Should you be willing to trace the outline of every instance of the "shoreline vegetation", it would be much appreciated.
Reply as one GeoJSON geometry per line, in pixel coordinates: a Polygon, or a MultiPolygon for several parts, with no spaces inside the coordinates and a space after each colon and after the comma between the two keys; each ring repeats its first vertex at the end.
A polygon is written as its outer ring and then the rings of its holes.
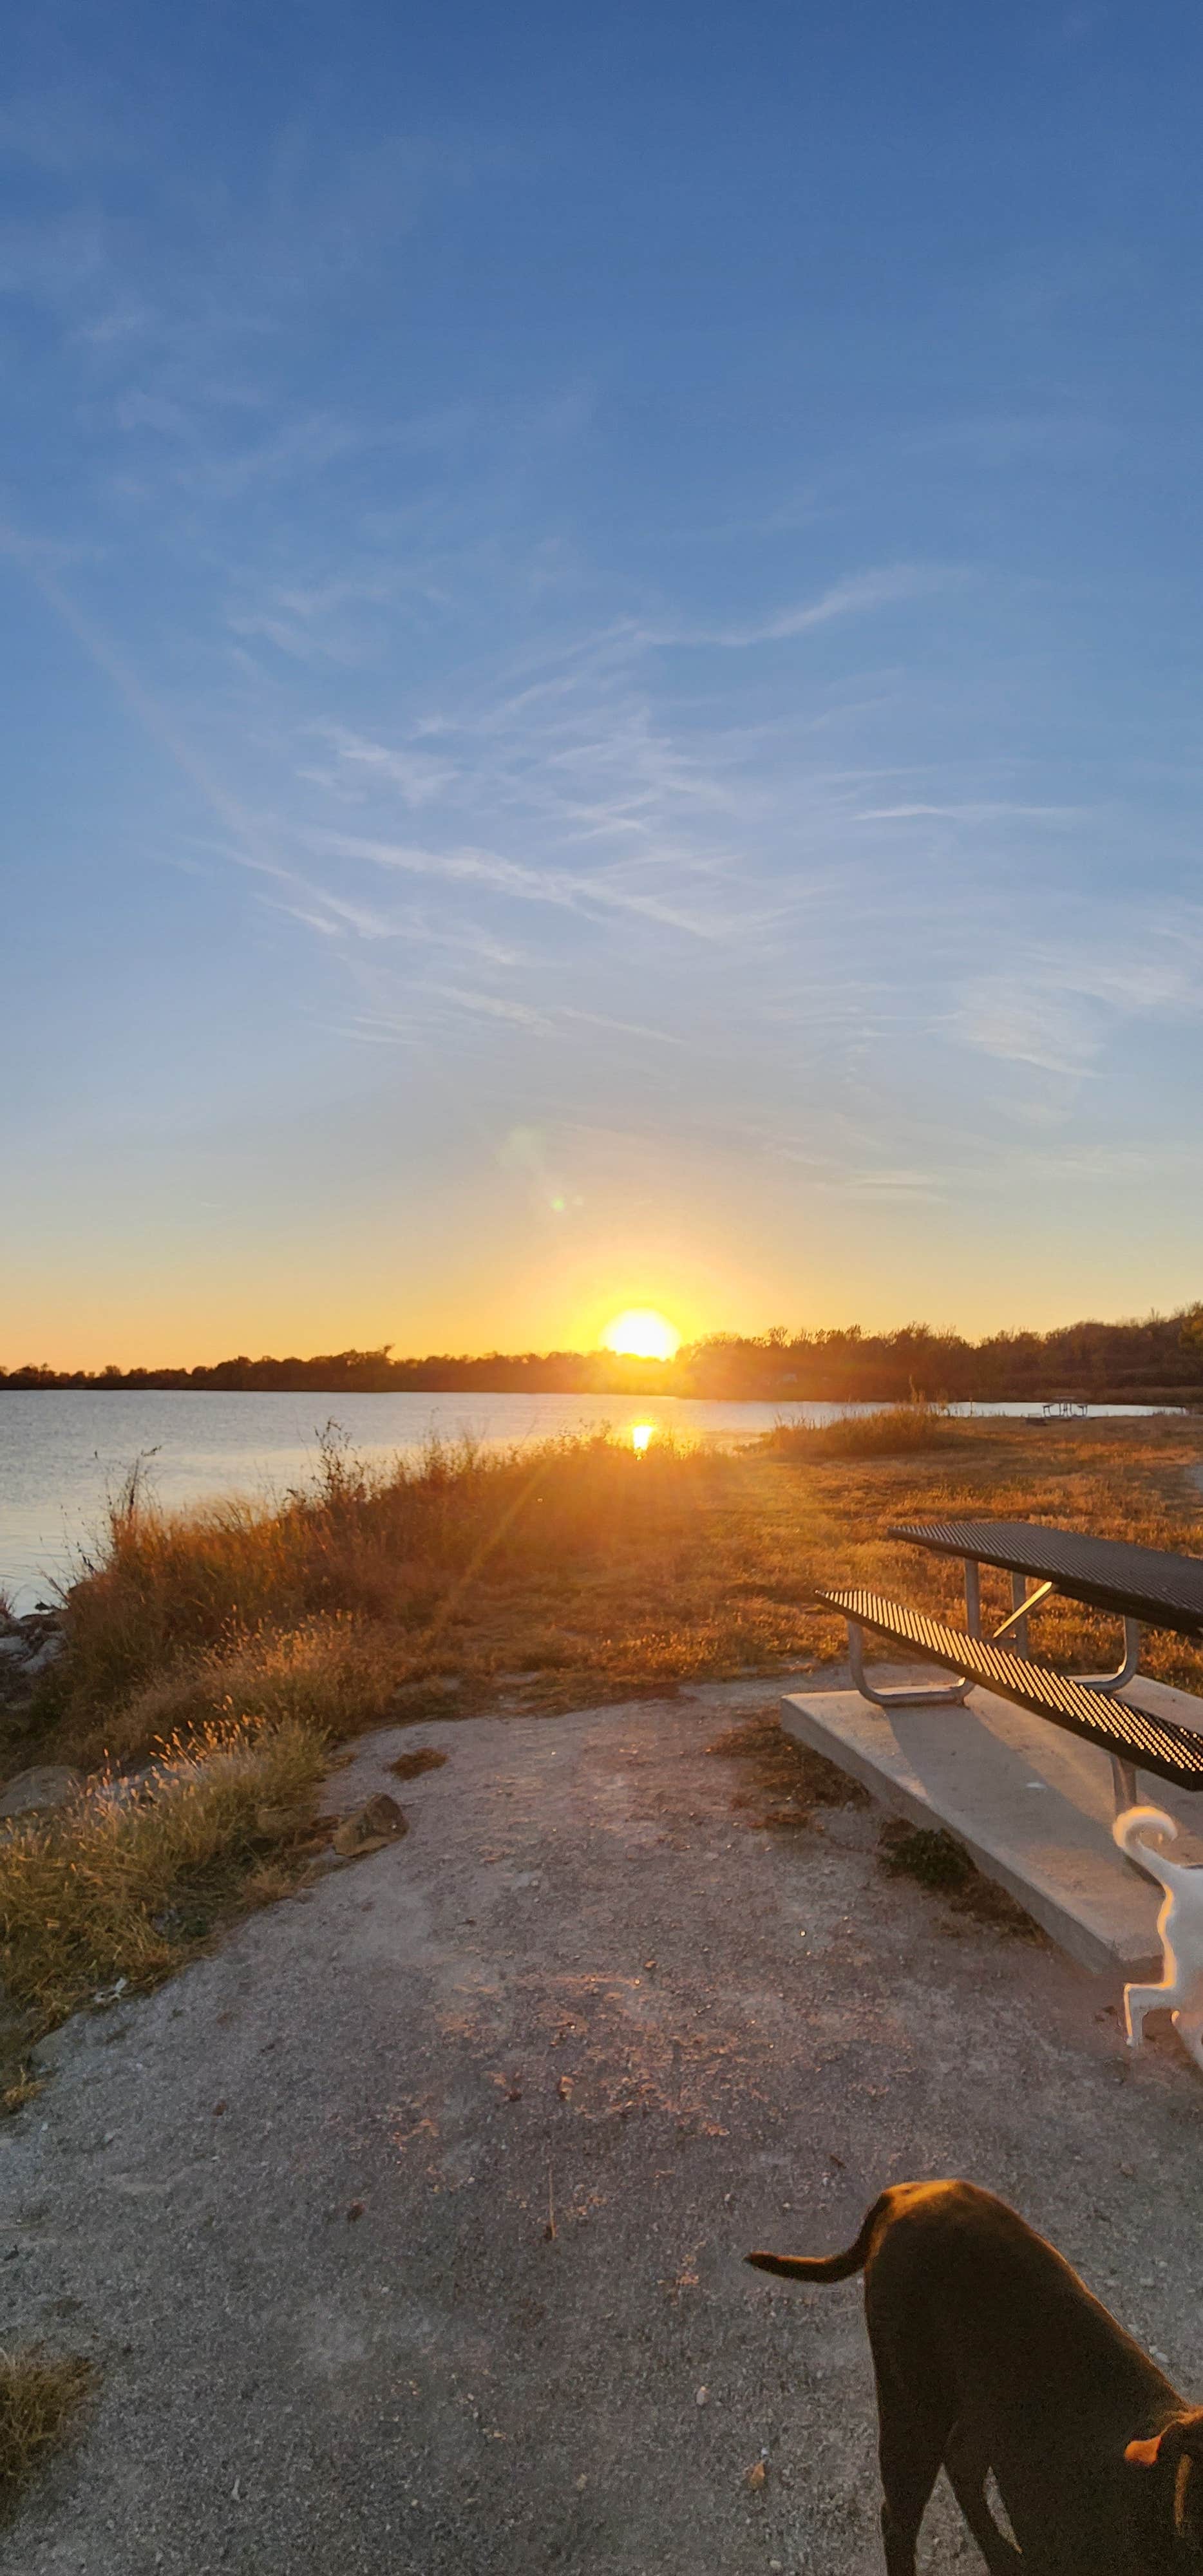
{"type": "MultiPolygon", "coordinates": [[[[601,1433],[502,1452],[436,1441],[379,1469],[366,1467],[329,1431],[313,1483],[273,1507],[233,1498],[182,1514],[160,1508],[142,1464],[134,1469],[60,1606],[58,1654],[27,1695],[0,1710],[0,1770],[6,1778],[32,1764],[73,1765],[77,1785],[55,1812],[13,1817],[0,1833],[0,1968],[15,2017],[1,2043],[10,2109],[37,2089],[29,2055],[39,2036],[77,2007],[154,1985],[199,1952],[224,1920],[297,1890],[323,1856],[332,1820],[318,1814],[319,1786],[347,1740],[372,1727],[481,1715],[543,1717],[608,1701],[671,1697],[690,1683],[762,1675],[770,1699],[788,1676],[844,1657],[843,1623],[814,1605],[815,1582],[841,1579],[900,1592],[955,1622],[960,1568],[940,1559],[920,1560],[884,1535],[891,1519],[994,1515],[1040,1519],[1203,1554],[1198,1428],[1182,1417],[1028,1425],[999,1417],[965,1420],[913,1403],[813,1429],[781,1427],[753,1444],[684,1446],[657,1436],[645,1450],[601,1433]]],[[[1039,1653],[1070,1670],[1103,1666],[1113,1642],[1103,1617],[1064,1601],[1041,1613],[1039,1653]]],[[[1203,1691],[1203,1653],[1151,1631],[1144,1670],[1203,1691]]]]}
{"type": "Polygon", "coordinates": [[[608,1351],[394,1357],[391,1345],[302,1358],[241,1355],[212,1365],[71,1371],[30,1364],[0,1371],[0,1391],[60,1390],[366,1393],[443,1392],[657,1395],[733,1401],[901,1404],[916,1396],[937,1402],[1043,1401],[1203,1404],[1203,1303],[1169,1314],[1110,1322],[1084,1321],[1042,1334],[1009,1330],[975,1341],[913,1322],[887,1334],[867,1334],[859,1326],[790,1333],[782,1326],[755,1336],[717,1334],[683,1348],[669,1361],[620,1357],[608,1351]]]}

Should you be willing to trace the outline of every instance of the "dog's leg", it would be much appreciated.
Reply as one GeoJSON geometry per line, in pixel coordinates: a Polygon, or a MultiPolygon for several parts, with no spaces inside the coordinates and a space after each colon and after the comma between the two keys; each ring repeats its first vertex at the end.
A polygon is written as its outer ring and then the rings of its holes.
{"type": "Polygon", "coordinates": [[[1142,2044],[1144,2018],[1149,2010],[1173,2007],[1188,2000],[1181,1991],[1179,1979],[1175,1976],[1156,1986],[1126,1986],[1124,1990],[1125,2022],[1129,2046],[1136,2049],[1142,2044]]]}
{"type": "Polygon", "coordinates": [[[999,2530],[991,2514],[985,2491],[990,2462],[979,2441],[959,2424],[954,2426],[944,2450],[944,2464],[954,2495],[970,2531],[978,2545],[991,2576],[1007,2576],[1023,2564],[1020,2552],[999,2530]]]}
{"type": "Polygon", "coordinates": [[[913,2413],[910,2401],[896,2399],[892,2406],[879,2386],[880,2439],[879,2452],[883,2497],[881,2524],[887,2576],[916,2576],[915,2549],[923,2514],[941,2465],[947,2426],[934,2427],[913,2413]]]}

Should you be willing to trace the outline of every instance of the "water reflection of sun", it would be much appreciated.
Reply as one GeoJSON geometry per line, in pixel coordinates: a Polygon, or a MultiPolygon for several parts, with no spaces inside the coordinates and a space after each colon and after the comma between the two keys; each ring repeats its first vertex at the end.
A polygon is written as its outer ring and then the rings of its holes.
{"type": "Polygon", "coordinates": [[[681,1335],[663,1314],[651,1309],[628,1309],[616,1316],[601,1335],[601,1347],[616,1354],[665,1361],[672,1359],[680,1347],[681,1335]]]}

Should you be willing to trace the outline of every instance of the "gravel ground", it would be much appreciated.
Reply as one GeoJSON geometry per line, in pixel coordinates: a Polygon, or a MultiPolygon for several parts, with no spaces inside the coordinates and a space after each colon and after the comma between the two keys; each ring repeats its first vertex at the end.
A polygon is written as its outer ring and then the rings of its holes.
{"type": "MultiPolygon", "coordinates": [[[[1169,2036],[1129,2067],[1107,1991],[1053,1951],[979,1926],[880,1866],[873,1809],[824,1809],[801,1835],[752,1829],[731,1804],[741,1768],[705,1752],[734,1710],[764,1703],[763,1683],[545,1720],[479,1720],[371,1737],[336,1783],[340,1806],[387,1785],[390,1756],[428,1741],[450,1759],[403,1790],[409,1837],[248,1922],[212,1957],[148,2000],[76,2021],[51,2044],[53,2083],[0,2134],[0,2337],[93,2351],[104,2380],[83,2438],[48,2471],[2,2545],[19,2576],[316,2575],[524,2576],[547,2567],[654,2575],[878,2576],[875,2416],[858,2285],[791,2293],[741,2265],[751,2245],[823,2251],[845,2243],[885,2180],[959,2173],[999,2190],[1049,2233],[1187,2391],[1203,2390],[1201,2082],[1169,2036]]],[[[922,2563],[932,2572],[979,2564],[942,2490],[928,2513],[922,2563]]]]}

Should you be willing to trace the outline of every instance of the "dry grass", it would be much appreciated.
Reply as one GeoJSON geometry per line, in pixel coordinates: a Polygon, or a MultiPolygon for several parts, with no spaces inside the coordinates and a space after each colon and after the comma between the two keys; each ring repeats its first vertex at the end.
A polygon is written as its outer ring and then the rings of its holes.
{"type": "Polygon", "coordinates": [[[656,1442],[643,1457],[618,1443],[590,1437],[503,1456],[433,1449],[417,1467],[376,1482],[344,1469],[310,1497],[258,1516],[238,1503],[190,1516],[167,1516],[137,1491],[115,1510],[107,1548],[66,1599],[67,1649],[38,1694],[39,1749],[81,1762],[139,1759],[164,1729],[192,1728],[220,1713],[317,1716],[331,1734],[345,1735],[392,1714],[449,1714],[486,1705],[516,1665],[532,1704],[550,1707],[672,1686],[683,1677],[779,1658],[794,1648],[808,1581],[798,1567],[776,1570],[770,1596],[749,1569],[743,1459],[656,1442]]]}
{"type": "Polygon", "coordinates": [[[317,1731],[294,1720],[266,1730],[244,1719],[212,1722],[187,1742],[166,1745],[157,1771],[118,1794],[108,1778],[46,1821],[14,1826],[0,1838],[0,1966],[9,1998],[40,2030],[51,2026],[80,2004],[111,1992],[120,1980],[131,1989],[153,1987],[205,1938],[218,1911],[246,1892],[246,1879],[269,1852],[301,1837],[326,1765],[325,1745],[317,1731]]]}
{"type": "MultiPolygon", "coordinates": [[[[1176,1417],[1033,1426],[1006,1420],[951,1421],[920,1406],[829,1427],[849,1437],[901,1416],[940,1446],[824,1456],[775,1443],[726,1452],[653,1443],[646,1455],[594,1436],[507,1455],[432,1448],[416,1466],[373,1481],[331,1453],[319,1489],[272,1514],[233,1503],[194,1516],[163,1515],[137,1490],[116,1510],[106,1551],[67,1599],[67,1651],[45,1680],[17,1758],[136,1761],[162,1736],[231,1716],[317,1724],[338,1738],[390,1717],[468,1714],[497,1702],[547,1710],[670,1689],[683,1680],[774,1668],[805,1653],[843,1654],[843,1625],[812,1607],[815,1581],[866,1582],[956,1618],[960,1568],[889,1541],[889,1520],[966,1515],[1044,1519],[1155,1545],[1203,1553],[1203,1499],[1183,1472],[1200,1454],[1199,1426],[1176,1417]]],[[[1101,1616],[1061,1602],[1033,1622],[1035,1650],[1054,1661],[1102,1670],[1114,1640],[1101,1616]]],[[[1173,1639],[1149,1634],[1147,1668],[1189,1686],[1203,1678],[1203,1658],[1173,1639]]],[[[983,1589],[1004,1616],[1007,1579],[986,1575],[983,1589]]]]}
{"type": "Polygon", "coordinates": [[[40,2075],[27,2063],[22,2062],[0,2093],[0,2109],[8,2116],[22,2109],[43,2090],[46,2079],[40,2075]]]}
{"type": "Polygon", "coordinates": [[[94,2366],[80,2356],[51,2357],[39,2346],[10,2353],[0,2351],[0,2511],[8,2512],[47,2454],[61,2442],[95,2382],[94,2366]]]}
{"type": "MultiPolygon", "coordinates": [[[[72,1675],[67,1718],[56,1739],[72,1760],[86,1767],[119,1766],[139,1761],[169,1737],[190,1736],[222,1719],[245,1716],[267,1727],[295,1721],[342,1739],[388,1718],[397,1693],[398,1657],[370,1622],[346,1612],[302,1619],[296,1627],[246,1631],[230,1621],[223,1640],[190,1656],[182,1652],[111,1706],[85,1699],[83,1675],[72,1675]]],[[[84,1674],[92,1672],[86,1649],[81,1657],[84,1674]]]]}
{"type": "Polygon", "coordinates": [[[766,1437],[765,1446],[779,1455],[799,1462],[886,1457],[949,1448],[958,1434],[943,1407],[917,1399],[859,1415],[850,1414],[817,1427],[780,1423],[766,1437]]]}
{"type": "MultiPolygon", "coordinates": [[[[1188,1420],[1170,1416],[1031,1427],[1020,1421],[967,1421],[950,1425],[953,1446],[937,1459],[890,1460],[816,1468],[809,1480],[810,1563],[815,1579],[875,1588],[918,1605],[955,1625],[965,1623],[960,1561],[929,1555],[885,1535],[889,1522],[972,1517],[1034,1520],[1184,1553],[1203,1555],[1203,1495],[1186,1472],[1201,1459],[1200,1430],[1188,1420]]],[[[1062,1670],[1102,1670],[1118,1659],[1119,1622],[1063,1598],[1044,1605],[1031,1622],[1032,1652],[1062,1670]]],[[[1165,1681],[1203,1693],[1203,1652],[1167,1632],[1147,1630],[1141,1669],[1165,1681]]],[[[1009,1576],[982,1569],[983,1613],[987,1634],[1010,1610],[1009,1576]]],[[[832,1654],[843,1654],[843,1623],[831,1616],[821,1623],[825,1647],[832,1654]]]]}

